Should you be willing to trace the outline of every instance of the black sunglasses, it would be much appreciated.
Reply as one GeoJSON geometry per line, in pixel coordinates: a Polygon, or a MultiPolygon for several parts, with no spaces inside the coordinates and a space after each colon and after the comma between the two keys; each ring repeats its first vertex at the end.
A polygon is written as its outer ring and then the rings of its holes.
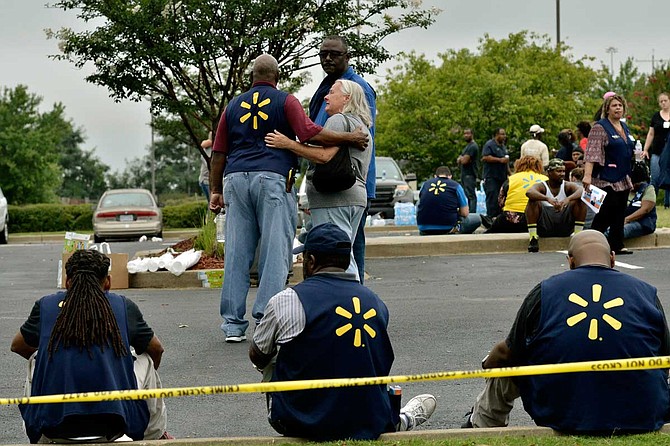
{"type": "Polygon", "coordinates": [[[331,59],[332,59],[344,56],[345,55],[349,53],[345,52],[329,50],[323,50],[318,53],[319,57],[324,59],[328,57],[329,55],[331,59]]]}

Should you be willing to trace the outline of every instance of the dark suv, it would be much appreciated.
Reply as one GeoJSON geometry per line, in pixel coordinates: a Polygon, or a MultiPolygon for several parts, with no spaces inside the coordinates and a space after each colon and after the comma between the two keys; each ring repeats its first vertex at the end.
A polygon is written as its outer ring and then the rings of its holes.
{"type": "Polygon", "coordinates": [[[375,157],[376,169],[376,186],[375,190],[376,198],[372,199],[369,215],[381,214],[384,219],[394,219],[394,205],[398,202],[403,202],[414,203],[414,192],[407,182],[416,179],[415,175],[411,174],[405,177],[398,165],[393,158],[378,156],[375,157]]]}

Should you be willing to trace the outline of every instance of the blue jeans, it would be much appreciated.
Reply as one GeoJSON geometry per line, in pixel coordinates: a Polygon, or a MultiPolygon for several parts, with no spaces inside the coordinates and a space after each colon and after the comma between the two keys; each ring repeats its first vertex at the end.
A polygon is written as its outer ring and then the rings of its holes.
{"type": "Polygon", "coordinates": [[[366,248],[365,227],[366,220],[371,203],[371,198],[367,198],[367,205],[361,217],[355,239],[352,247],[354,258],[358,268],[360,283],[363,284],[365,275],[365,252],[366,248]]]}
{"type": "MultiPolygon", "coordinates": [[[[361,206],[340,206],[338,207],[310,209],[313,226],[329,222],[336,225],[349,235],[350,239],[354,241],[365,208],[361,206]]],[[[359,271],[352,249],[350,256],[350,263],[346,272],[355,274],[360,281],[359,271]]]]}
{"type": "Polygon", "coordinates": [[[494,178],[486,178],[484,184],[484,188],[486,196],[487,216],[493,218],[501,213],[501,209],[498,200],[501,188],[505,180],[494,178]]]}
{"type": "Polygon", "coordinates": [[[469,213],[473,214],[477,212],[477,206],[476,183],[476,176],[466,175],[461,178],[461,183],[468,201],[469,209],[469,213]]]}
{"type": "Polygon", "coordinates": [[[206,199],[209,203],[210,195],[209,183],[205,182],[200,182],[202,183],[199,183],[201,189],[206,199]]]}
{"type": "Polygon", "coordinates": [[[285,189],[287,180],[284,176],[272,172],[263,171],[259,172],[240,172],[228,174],[225,178],[224,199],[227,216],[224,267],[224,278],[221,295],[220,313],[224,320],[220,328],[229,336],[243,335],[250,323],[245,319],[246,309],[246,300],[250,285],[249,272],[258,246],[259,250],[258,272],[259,280],[258,292],[252,311],[253,318],[258,322],[262,317],[267,303],[272,296],[284,289],[290,266],[293,240],[297,225],[297,209],[295,189],[288,194],[285,189]]]}
{"type": "MultiPolygon", "coordinates": [[[[660,171],[661,173],[660,164],[660,155],[651,154],[651,159],[650,165],[651,175],[651,183],[654,187],[657,194],[659,194],[660,190],[658,186],[658,182],[660,178],[660,171]]],[[[670,191],[666,190],[664,192],[664,206],[666,207],[670,206],[670,191]]]]}

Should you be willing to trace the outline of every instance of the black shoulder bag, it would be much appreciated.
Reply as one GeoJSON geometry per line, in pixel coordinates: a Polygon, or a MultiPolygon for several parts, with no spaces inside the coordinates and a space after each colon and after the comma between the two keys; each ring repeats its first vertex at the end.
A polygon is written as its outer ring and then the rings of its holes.
{"type": "MultiPolygon", "coordinates": [[[[343,191],[352,187],[356,181],[356,169],[350,155],[349,146],[341,146],[331,160],[323,164],[316,164],[312,178],[312,183],[317,191],[323,193],[334,193],[343,191]]],[[[351,123],[348,117],[343,114],[346,122],[348,132],[351,132],[351,123]]]]}

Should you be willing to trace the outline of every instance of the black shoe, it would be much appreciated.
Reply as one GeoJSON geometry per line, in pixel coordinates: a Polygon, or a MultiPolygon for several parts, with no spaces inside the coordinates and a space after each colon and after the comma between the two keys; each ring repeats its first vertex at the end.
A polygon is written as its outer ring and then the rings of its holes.
{"type": "Polygon", "coordinates": [[[480,214],[481,223],[484,228],[489,229],[492,227],[493,222],[492,218],[484,214],[480,214]]]}
{"type": "Polygon", "coordinates": [[[538,238],[534,237],[533,236],[530,240],[528,247],[528,252],[534,253],[539,252],[539,243],[538,238]]]}
{"type": "Polygon", "coordinates": [[[615,251],[615,255],[628,255],[633,254],[633,251],[629,250],[625,248],[622,248],[622,249],[615,251]]]}
{"type": "Polygon", "coordinates": [[[471,417],[473,413],[474,408],[472,408],[465,414],[466,420],[461,426],[461,428],[465,429],[474,427],[471,421],[471,417]]]}

